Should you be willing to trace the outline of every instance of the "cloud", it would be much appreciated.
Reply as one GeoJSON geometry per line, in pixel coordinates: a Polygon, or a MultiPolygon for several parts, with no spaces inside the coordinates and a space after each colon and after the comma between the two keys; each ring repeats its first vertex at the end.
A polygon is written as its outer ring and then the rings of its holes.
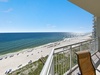
{"type": "Polygon", "coordinates": [[[47,24],[47,28],[55,28],[56,26],[55,25],[47,24]]]}
{"type": "Polygon", "coordinates": [[[12,11],[14,9],[10,8],[1,12],[7,13],[12,11]]]}
{"type": "Polygon", "coordinates": [[[83,27],[79,27],[79,29],[86,29],[83,27]]]}
{"type": "Polygon", "coordinates": [[[8,2],[8,0],[0,0],[0,2],[8,2]]]}

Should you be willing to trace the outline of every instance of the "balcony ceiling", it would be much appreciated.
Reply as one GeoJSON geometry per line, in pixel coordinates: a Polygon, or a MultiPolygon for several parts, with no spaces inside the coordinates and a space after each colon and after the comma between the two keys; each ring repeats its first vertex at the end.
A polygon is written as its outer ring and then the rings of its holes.
{"type": "Polygon", "coordinates": [[[98,17],[100,17],[100,0],[68,0],[71,2],[80,7],[94,15],[98,17]]]}

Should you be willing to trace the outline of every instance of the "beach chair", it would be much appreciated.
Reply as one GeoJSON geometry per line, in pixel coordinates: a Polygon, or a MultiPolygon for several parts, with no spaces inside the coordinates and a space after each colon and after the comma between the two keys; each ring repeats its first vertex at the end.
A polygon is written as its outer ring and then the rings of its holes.
{"type": "Polygon", "coordinates": [[[96,75],[96,72],[94,67],[92,63],[91,55],[89,51],[85,50],[86,51],[82,51],[76,52],[78,63],[78,64],[80,71],[81,74],[79,75],[96,75]]]}

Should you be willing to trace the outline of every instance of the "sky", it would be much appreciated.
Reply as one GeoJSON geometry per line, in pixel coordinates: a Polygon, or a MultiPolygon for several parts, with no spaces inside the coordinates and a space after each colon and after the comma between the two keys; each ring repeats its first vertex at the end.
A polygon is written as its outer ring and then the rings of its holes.
{"type": "Polygon", "coordinates": [[[11,32],[92,32],[93,22],[93,15],[86,11],[71,3],[67,0],[0,0],[0,33],[11,32]]]}

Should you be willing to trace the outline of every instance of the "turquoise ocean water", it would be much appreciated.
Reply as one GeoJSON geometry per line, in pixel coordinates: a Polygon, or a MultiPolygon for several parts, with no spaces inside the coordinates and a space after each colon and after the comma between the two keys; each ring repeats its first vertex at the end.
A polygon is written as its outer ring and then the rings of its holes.
{"type": "Polygon", "coordinates": [[[59,41],[65,39],[63,38],[67,38],[76,37],[80,35],[76,33],[62,32],[53,32],[51,33],[0,33],[0,55],[3,54],[4,54],[17,51],[27,48],[30,48],[38,46],[49,43],[59,41]]]}

